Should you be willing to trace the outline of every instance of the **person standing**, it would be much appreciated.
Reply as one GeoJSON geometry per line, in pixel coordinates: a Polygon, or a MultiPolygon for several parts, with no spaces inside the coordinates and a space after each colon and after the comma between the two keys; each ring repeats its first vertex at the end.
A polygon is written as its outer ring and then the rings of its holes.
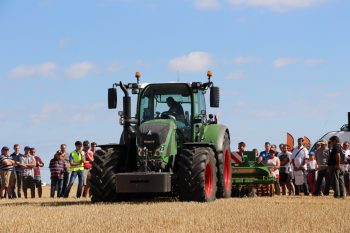
{"type": "Polygon", "coordinates": [[[34,177],[35,185],[37,189],[38,193],[38,197],[41,198],[42,196],[42,184],[40,171],[40,167],[43,167],[44,165],[43,161],[42,160],[39,156],[36,155],[36,150],[35,148],[31,148],[30,150],[30,154],[34,157],[36,162],[36,166],[33,168],[34,172],[34,177]]]}
{"type": "Polygon", "coordinates": [[[97,149],[97,143],[96,142],[92,142],[91,145],[91,150],[94,155],[97,149]]]}
{"type": "Polygon", "coordinates": [[[36,162],[34,157],[30,154],[30,147],[26,146],[25,148],[25,152],[24,156],[20,158],[20,160],[19,164],[23,170],[22,177],[22,182],[24,197],[27,198],[27,189],[29,188],[31,192],[31,198],[35,198],[35,189],[34,172],[33,168],[36,166],[36,162]]]}
{"type": "Polygon", "coordinates": [[[84,174],[83,191],[83,197],[86,198],[87,196],[91,196],[90,193],[90,185],[89,181],[90,177],[90,171],[92,167],[92,163],[94,159],[94,155],[92,151],[90,149],[90,144],[87,140],[83,142],[83,150],[85,154],[84,170],[84,174]]]}
{"type": "Polygon", "coordinates": [[[309,158],[308,151],[303,145],[304,143],[304,139],[299,137],[298,142],[298,146],[293,150],[292,155],[292,163],[294,168],[295,180],[295,186],[296,184],[295,191],[295,195],[300,195],[300,192],[302,188],[304,192],[304,195],[308,196],[309,194],[309,189],[307,183],[307,178],[306,169],[307,169],[306,165],[309,158]]]}
{"type": "Polygon", "coordinates": [[[69,159],[70,155],[67,151],[67,147],[66,144],[61,144],[60,149],[62,153],[61,155],[63,159],[65,162],[66,168],[67,168],[64,173],[63,177],[62,192],[63,196],[66,191],[68,185],[70,174],[70,164],[69,159]]]}
{"type": "Polygon", "coordinates": [[[265,145],[265,151],[262,151],[259,155],[259,162],[265,161],[269,159],[270,155],[269,152],[270,154],[271,144],[268,142],[266,142],[265,145]]]}
{"type": "Polygon", "coordinates": [[[274,192],[276,192],[279,196],[280,194],[279,177],[280,159],[276,156],[277,152],[276,148],[271,148],[269,152],[270,156],[268,160],[266,160],[266,165],[270,171],[272,175],[276,178],[277,181],[274,187],[274,192]]]}
{"type": "Polygon", "coordinates": [[[329,140],[329,153],[328,168],[330,176],[331,185],[334,191],[334,198],[339,198],[344,197],[344,193],[343,186],[340,179],[340,170],[341,152],[342,154],[341,149],[339,137],[335,136],[332,136],[329,140]]]}
{"type": "Polygon", "coordinates": [[[65,172],[67,170],[65,161],[63,157],[63,152],[59,150],[55,154],[53,159],[51,159],[49,167],[50,168],[51,178],[51,182],[50,197],[54,199],[55,192],[57,186],[57,196],[58,198],[62,197],[63,180],[65,172]]]}
{"type": "Polygon", "coordinates": [[[328,143],[326,140],[322,140],[317,143],[321,146],[316,150],[315,155],[316,160],[317,164],[317,177],[315,193],[317,197],[321,195],[321,191],[323,195],[327,196],[329,195],[330,183],[330,178],[328,170],[328,166],[329,154],[328,143]],[[325,180],[325,185],[323,189],[321,190],[321,185],[322,187],[323,180],[325,180]]]}
{"type": "Polygon", "coordinates": [[[309,156],[309,160],[307,163],[307,180],[310,190],[312,194],[312,195],[316,195],[316,179],[317,173],[316,175],[317,167],[317,161],[316,161],[314,152],[311,152],[309,156]]]}
{"type": "Polygon", "coordinates": [[[294,195],[295,191],[295,190],[291,177],[291,166],[290,168],[291,156],[292,155],[288,150],[288,145],[283,143],[282,150],[279,155],[280,163],[280,185],[282,189],[282,195],[286,195],[286,188],[288,188],[289,194],[290,195],[294,195]]]}
{"type": "MultiPolygon", "coordinates": [[[[15,173],[15,179],[13,189],[13,197],[16,197],[21,198],[22,182],[22,168],[19,166],[15,166],[15,170],[14,175],[15,173]],[[15,190],[17,186],[17,196],[15,190]]],[[[20,146],[19,144],[15,144],[13,147],[14,151],[11,155],[11,156],[14,161],[18,163],[20,162],[20,158],[24,156],[20,152],[20,146]]]]}
{"type": "Polygon", "coordinates": [[[342,154],[344,155],[343,164],[344,180],[347,195],[349,195],[350,190],[349,189],[349,166],[350,156],[350,152],[349,147],[350,149],[350,143],[349,141],[345,141],[342,146],[342,154]]]}
{"type": "Polygon", "coordinates": [[[69,158],[71,174],[70,176],[69,183],[65,192],[64,195],[65,198],[68,198],[72,186],[77,176],[78,178],[78,185],[76,197],[80,198],[82,193],[83,179],[84,166],[85,158],[85,153],[82,149],[82,142],[80,141],[76,141],[75,144],[76,149],[71,153],[69,158]]]}
{"type": "Polygon", "coordinates": [[[9,199],[10,199],[14,196],[12,195],[14,182],[15,177],[14,172],[14,166],[16,163],[9,154],[9,148],[5,146],[1,149],[0,162],[0,174],[2,182],[2,184],[0,188],[0,198],[6,198],[6,192],[9,199]]]}

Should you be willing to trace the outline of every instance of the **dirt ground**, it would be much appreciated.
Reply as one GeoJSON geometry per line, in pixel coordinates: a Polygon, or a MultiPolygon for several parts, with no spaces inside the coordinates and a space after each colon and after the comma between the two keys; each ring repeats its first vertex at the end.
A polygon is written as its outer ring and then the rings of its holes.
{"type": "Polygon", "coordinates": [[[181,202],[171,199],[142,202],[138,201],[125,203],[101,204],[92,204],[89,199],[78,199],[74,198],[62,199],[49,199],[49,187],[45,187],[43,198],[32,199],[0,200],[0,213],[1,219],[0,232],[118,232],[246,232],[350,232],[350,197],[338,200],[331,197],[288,197],[284,196],[249,198],[238,198],[223,199],[208,203],[181,202]]]}

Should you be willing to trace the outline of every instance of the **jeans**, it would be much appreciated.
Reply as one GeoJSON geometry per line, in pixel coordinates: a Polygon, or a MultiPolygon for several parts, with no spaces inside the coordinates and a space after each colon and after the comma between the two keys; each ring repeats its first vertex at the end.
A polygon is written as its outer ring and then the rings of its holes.
{"type": "Polygon", "coordinates": [[[321,188],[323,180],[324,178],[325,180],[325,186],[323,190],[322,191],[323,195],[329,196],[330,182],[330,178],[328,169],[323,169],[325,170],[319,170],[318,173],[316,185],[316,195],[320,195],[321,193],[321,188]]]}
{"type": "MultiPolygon", "coordinates": [[[[14,186],[17,186],[17,197],[20,198],[21,198],[22,181],[21,175],[22,177],[22,172],[20,171],[16,171],[16,185],[14,186]]],[[[14,196],[16,196],[15,191],[15,187],[14,190],[14,196]]]]}
{"type": "Polygon", "coordinates": [[[84,170],[79,170],[77,171],[72,171],[71,174],[70,178],[69,183],[66,190],[64,194],[64,197],[69,197],[69,194],[72,186],[77,176],[78,176],[78,185],[76,197],[79,198],[81,197],[82,191],[83,182],[84,174],[84,170]]]}
{"type": "Polygon", "coordinates": [[[334,197],[337,198],[344,197],[344,182],[342,174],[341,175],[340,170],[336,170],[335,166],[329,166],[328,168],[329,170],[331,185],[334,191],[334,197]]]}
{"type": "Polygon", "coordinates": [[[62,190],[62,195],[65,193],[67,188],[70,175],[70,174],[69,172],[65,172],[64,175],[63,179],[62,183],[63,181],[62,190]]]}
{"type": "Polygon", "coordinates": [[[62,193],[63,189],[62,190],[63,184],[63,179],[59,179],[58,177],[51,177],[51,186],[50,197],[53,198],[54,198],[55,193],[56,189],[57,186],[57,196],[58,198],[62,197],[62,193]]]}

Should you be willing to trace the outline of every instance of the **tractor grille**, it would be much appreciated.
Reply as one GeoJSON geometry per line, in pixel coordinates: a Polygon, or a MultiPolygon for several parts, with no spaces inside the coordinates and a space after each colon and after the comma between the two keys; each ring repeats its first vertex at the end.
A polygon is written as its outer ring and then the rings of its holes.
{"type": "Polygon", "coordinates": [[[148,150],[152,151],[155,151],[159,146],[165,142],[169,131],[169,124],[159,124],[155,125],[147,124],[142,124],[139,129],[138,137],[137,138],[137,142],[138,146],[144,148],[145,146],[148,150]]]}

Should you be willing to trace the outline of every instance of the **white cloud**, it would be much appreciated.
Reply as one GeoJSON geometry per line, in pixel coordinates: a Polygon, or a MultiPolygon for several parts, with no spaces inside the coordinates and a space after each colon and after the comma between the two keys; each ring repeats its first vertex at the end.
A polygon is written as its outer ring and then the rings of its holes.
{"type": "Polygon", "coordinates": [[[62,37],[64,38],[60,38],[58,44],[59,42],[59,46],[61,47],[64,47],[68,45],[71,41],[72,40],[68,37],[62,37]]]}
{"type": "Polygon", "coordinates": [[[260,110],[253,112],[253,116],[259,118],[270,118],[283,117],[288,115],[286,111],[277,111],[263,110],[260,110]]]}
{"type": "Polygon", "coordinates": [[[244,72],[240,71],[235,71],[237,72],[232,72],[228,74],[227,74],[225,78],[229,80],[236,80],[245,79],[247,76],[244,72]]]}
{"type": "Polygon", "coordinates": [[[107,73],[111,74],[115,73],[119,71],[123,68],[123,65],[121,63],[117,61],[113,61],[107,68],[107,73]]]}
{"type": "Polygon", "coordinates": [[[9,71],[8,77],[12,78],[16,78],[35,77],[45,77],[43,78],[51,77],[53,76],[57,68],[56,64],[52,62],[48,62],[44,63],[35,65],[20,65],[9,71]]]}
{"type": "Polygon", "coordinates": [[[194,6],[198,9],[216,9],[220,7],[220,5],[219,0],[194,0],[194,6]]]}
{"type": "Polygon", "coordinates": [[[207,69],[213,62],[211,55],[209,53],[205,52],[195,51],[197,52],[192,52],[187,55],[175,58],[169,62],[169,68],[174,71],[191,72],[201,71],[207,69]]]}
{"type": "Polygon", "coordinates": [[[275,11],[283,11],[291,9],[300,8],[306,8],[321,4],[322,3],[326,2],[328,0],[228,0],[229,3],[235,6],[242,6],[261,7],[266,8],[275,11]]]}
{"type": "Polygon", "coordinates": [[[240,65],[245,64],[257,62],[259,59],[253,56],[238,56],[234,59],[234,63],[237,65],[240,65]]]}
{"type": "Polygon", "coordinates": [[[84,62],[73,64],[67,69],[66,68],[66,72],[65,72],[68,77],[68,78],[75,79],[79,79],[84,77],[88,75],[94,70],[95,66],[95,64],[91,62],[87,61],[84,62]]]}
{"type": "Polygon", "coordinates": [[[320,59],[313,59],[315,58],[308,59],[293,57],[281,57],[283,58],[279,58],[274,61],[274,65],[276,68],[280,68],[285,67],[289,65],[299,64],[309,66],[316,66],[324,63],[324,60],[320,59]]]}
{"type": "MultiPolygon", "coordinates": [[[[100,110],[105,108],[105,103],[98,102],[85,105],[76,106],[72,104],[70,105],[59,103],[50,102],[43,105],[39,111],[30,114],[31,123],[35,125],[41,124],[46,122],[75,123],[88,123],[94,121],[96,118],[96,113],[100,112],[100,110]],[[65,114],[68,112],[72,113],[74,114],[65,114]]],[[[1,118],[1,113],[0,116],[1,118]]]]}
{"type": "Polygon", "coordinates": [[[284,57],[286,58],[279,58],[274,61],[274,66],[277,68],[281,68],[289,65],[298,63],[299,61],[299,59],[298,58],[288,57],[290,58],[284,57]]]}

